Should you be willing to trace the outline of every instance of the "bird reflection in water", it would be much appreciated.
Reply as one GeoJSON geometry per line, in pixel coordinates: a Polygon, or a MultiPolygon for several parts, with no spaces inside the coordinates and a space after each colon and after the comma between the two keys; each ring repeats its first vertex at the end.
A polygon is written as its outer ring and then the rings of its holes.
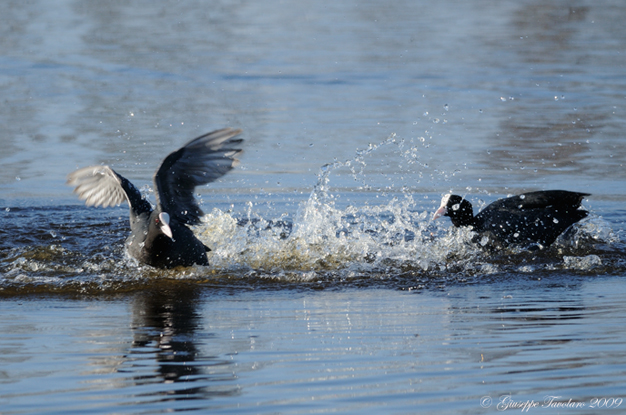
{"type": "Polygon", "coordinates": [[[229,355],[212,355],[205,350],[211,350],[211,340],[214,335],[202,333],[202,318],[197,309],[198,297],[193,287],[169,287],[150,290],[136,295],[133,307],[133,338],[131,351],[126,357],[125,371],[132,373],[133,383],[138,386],[153,385],[147,395],[167,396],[166,400],[205,399],[220,396],[231,396],[240,394],[240,388],[235,382],[234,364],[229,355]]]}

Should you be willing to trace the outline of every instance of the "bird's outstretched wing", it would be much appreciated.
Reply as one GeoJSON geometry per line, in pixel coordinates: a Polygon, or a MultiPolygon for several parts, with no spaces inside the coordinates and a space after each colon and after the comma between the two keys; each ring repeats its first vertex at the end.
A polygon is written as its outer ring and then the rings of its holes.
{"type": "Polygon", "coordinates": [[[140,192],[132,183],[109,167],[105,166],[93,166],[82,168],[71,173],[68,176],[67,184],[75,187],[74,192],[78,194],[80,200],[85,200],[86,206],[106,207],[118,205],[127,200],[132,210],[137,214],[151,211],[151,207],[148,201],[143,199],[140,192]]]}
{"type": "Polygon", "coordinates": [[[199,219],[203,214],[194,197],[193,193],[196,186],[206,184],[220,178],[240,162],[235,158],[243,151],[234,147],[244,140],[232,138],[240,133],[240,129],[225,128],[211,132],[194,139],[178,150],[168,155],[164,160],[154,176],[154,181],[157,191],[157,203],[163,212],[167,212],[181,222],[192,225],[199,223],[199,219]]]}

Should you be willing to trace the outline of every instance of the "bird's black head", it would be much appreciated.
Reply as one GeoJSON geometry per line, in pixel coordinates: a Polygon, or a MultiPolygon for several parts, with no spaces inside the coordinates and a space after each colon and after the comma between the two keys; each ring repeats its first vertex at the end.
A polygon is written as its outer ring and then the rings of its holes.
{"type": "Polygon", "coordinates": [[[446,216],[450,217],[453,225],[457,227],[474,225],[474,218],[472,204],[460,196],[448,194],[443,197],[441,205],[432,218],[436,219],[442,216],[446,216]]]}

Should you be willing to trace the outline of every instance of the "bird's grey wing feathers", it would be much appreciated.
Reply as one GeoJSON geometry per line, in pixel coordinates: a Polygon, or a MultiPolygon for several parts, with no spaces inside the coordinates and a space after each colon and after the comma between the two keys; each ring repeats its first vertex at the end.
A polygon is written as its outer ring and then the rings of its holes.
{"type": "Polygon", "coordinates": [[[196,186],[207,184],[219,178],[231,170],[240,161],[235,158],[243,151],[233,147],[244,141],[232,138],[241,133],[240,129],[225,128],[211,132],[196,138],[166,157],[154,176],[154,181],[157,191],[157,202],[161,209],[184,223],[193,225],[199,223],[199,219],[203,214],[194,197],[193,193],[196,186]]]}
{"type": "Polygon", "coordinates": [[[138,189],[129,181],[109,167],[110,166],[93,166],[82,168],[71,173],[68,176],[67,184],[75,187],[74,192],[78,194],[80,200],[84,200],[87,206],[106,207],[115,206],[127,201],[132,209],[137,213],[151,210],[150,204],[142,198],[138,189]]]}

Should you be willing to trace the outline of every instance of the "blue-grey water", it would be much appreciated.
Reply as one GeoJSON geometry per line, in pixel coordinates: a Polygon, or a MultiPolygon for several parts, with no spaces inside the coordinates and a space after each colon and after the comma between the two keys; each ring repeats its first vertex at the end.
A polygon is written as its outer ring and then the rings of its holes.
{"type": "Polygon", "coordinates": [[[0,363],[0,414],[147,414],[173,412],[252,414],[357,413],[361,414],[622,413],[626,405],[626,281],[626,139],[626,3],[620,0],[414,1],[175,1],[99,2],[71,1],[5,2],[0,13],[0,363]],[[222,127],[243,128],[241,165],[220,180],[196,190],[206,215],[194,231],[211,249],[209,266],[161,271],[137,264],[125,254],[123,244],[128,232],[128,208],[87,209],[65,184],[67,173],[90,164],[108,164],[150,195],[152,174],[164,156],[200,134],[222,127]],[[562,189],[592,193],[582,204],[592,213],[546,250],[487,253],[471,243],[471,233],[451,230],[449,219],[430,220],[443,194],[453,191],[467,196],[477,208],[506,195],[541,189],[562,189]]]}

